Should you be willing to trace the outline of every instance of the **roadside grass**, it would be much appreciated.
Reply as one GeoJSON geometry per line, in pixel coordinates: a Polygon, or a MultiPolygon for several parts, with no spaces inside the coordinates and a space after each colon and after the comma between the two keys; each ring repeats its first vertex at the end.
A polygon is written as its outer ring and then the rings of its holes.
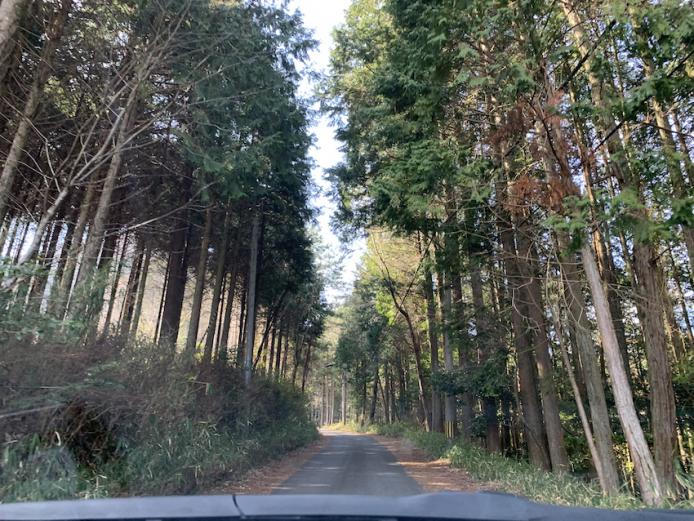
{"type": "MultiPolygon", "coordinates": [[[[364,425],[350,423],[346,425],[337,424],[330,427],[339,430],[376,434],[388,437],[402,437],[409,440],[433,459],[447,458],[451,466],[463,469],[474,479],[497,491],[518,495],[542,503],[571,506],[596,507],[610,509],[627,509],[646,508],[645,504],[638,498],[630,494],[626,489],[612,496],[603,495],[596,480],[588,480],[569,474],[555,474],[538,469],[526,462],[515,460],[499,454],[488,453],[483,448],[466,442],[461,439],[449,440],[441,433],[430,433],[403,423],[364,425]]],[[[694,500],[667,503],[666,508],[694,508],[694,500]]]]}
{"type": "Polygon", "coordinates": [[[188,494],[199,492],[220,479],[231,480],[240,478],[249,470],[318,438],[317,428],[309,419],[305,397],[291,385],[258,376],[249,390],[244,387],[242,374],[233,367],[223,366],[207,369],[181,357],[163,353],[156,345],[136,344],[90,346],[91,352],[72,347],[51,346],[43,351],[41,357],[27,357],[24,349],[4,349],[9,387],[17,390],[7,398],[5,409],[27,411],[27,415],[14,417],[0,424],[0,502],[148,495],[188,494]]]}

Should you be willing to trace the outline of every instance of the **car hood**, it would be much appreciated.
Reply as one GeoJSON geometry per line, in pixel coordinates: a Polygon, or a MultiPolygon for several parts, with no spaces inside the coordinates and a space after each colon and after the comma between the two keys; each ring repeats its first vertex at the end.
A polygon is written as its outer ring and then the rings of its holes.
{"type": "Polygon", "coordinates": [[[239,519],[287,519],[298,520],[303,518],[322,519],[350,518],[355,519],[421,519],[499,521],[550,520],[587,521],[607,520],[622,521],[676,521],[694,518],[693,512],[653,510],[620,511],[541,505],[516,496],[491,492],[470,493],[440,493],[401,497],[330,495],[284,495],[250,496],[236,495],[148,497],[0,504],[0,521],[148,520],[239,519]]]}

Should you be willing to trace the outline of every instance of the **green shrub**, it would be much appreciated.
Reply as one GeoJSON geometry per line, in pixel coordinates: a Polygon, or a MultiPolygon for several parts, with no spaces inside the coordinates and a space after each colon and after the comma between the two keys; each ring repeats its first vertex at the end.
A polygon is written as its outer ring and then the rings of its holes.
{"type": "MultiPolygon", "coordinates": [[[[597,482],[586,480],[574,475],[550,473],[524,462],[508,458],[500,454],[492,454],[461,439],[449,440],[441,433],[426,432],[412,426],[401,426],[386,430],[396,436],[404,436],[433,458],[447,458],[452,466],[463,469],[469,473],[471,477],[492,489],[523,496],[535,501],[552,504],[609,508],[614,509],[643,508],[644,504],[626,489],[613,496],[604,496],[597,482]]],[[[690,500],[669,505],[681,508],[692,508],[694,505],[690,500]]],[[[377,432],[380,427],[371,427],[372,432],[377,432]]]]}
{"type": "Polygon", "coordinates": [[[42,357],[27,357],[25,347],[7,348],[6,366],[9,379],[25,383],[16,389],[50,387],[50,392],[19,391],[10,396],[6,406],[11,410],[22,410],[48,403],[53,407],[31,421],[24,419],[2,425],[4,442],[0,469],[0,501],[12,501],[124,495],[193,493],[221,478],[235,478],[255,466],[317,438],[316,426],[310,421],[305,396],[291,386],[257,376],[251,389],[245,389],[241,372],[232,367],[200,368],[190,361],[147,343],[118,344],[107,340],[89,348],[30,346],[42,350],[42,357]]]}

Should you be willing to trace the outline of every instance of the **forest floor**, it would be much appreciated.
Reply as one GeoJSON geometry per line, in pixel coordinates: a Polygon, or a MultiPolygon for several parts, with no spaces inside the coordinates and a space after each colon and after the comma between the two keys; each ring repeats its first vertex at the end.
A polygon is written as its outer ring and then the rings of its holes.
{"type": "MultiPolygon", "coordinates": [[[[450,462],[445,458],[433,459],[406,438],[395,438],[371,434],[358,436],[369,436],[388,451],[405,471],[419,486],[425,492],[491,490],[495,488],[491,484],[481,483],[472,479],[464,469],[450,467],[450,462]]],[[[309,462],[315,456],[327,450],[330,435],[335,435],[334,431],[324,430],[317,441],[303,448],[293,451],[270,463],[252,470],[240,480],[220,483],[207,491],[212,494],[266,494],[282,492],[283,484],[309,462]]],[[[340,435],[358,434],[341,431],[340,435]]]]}
{"type": "Polygon", "coordinates": [[[493,484],[476,481],[463,469],[451,467],[450,462],[447,458],[432,459],[425,451],[415,446],[413,442],[406,438],[395,438],[377,435],[372,435],[376,440],[390,451],[407,472],[420,486],[426,492],[440,492],[444,491],[471,492],[482,490],[495,490],[493,484]]]}

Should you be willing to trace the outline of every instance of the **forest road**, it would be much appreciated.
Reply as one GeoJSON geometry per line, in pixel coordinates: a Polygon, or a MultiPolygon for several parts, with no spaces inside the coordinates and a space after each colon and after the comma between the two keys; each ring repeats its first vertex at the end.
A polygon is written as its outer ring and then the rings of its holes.
{"type": "Polygon", "coordinates": [[[282,484],[274,490],[274,494],[348,494],[398,496],[411,495],[421,493],[422,489],[397,461],[394,455],[370,436],[322,430],[322,434],[327,440],[323,448],[310,459],[282,484]]]}

